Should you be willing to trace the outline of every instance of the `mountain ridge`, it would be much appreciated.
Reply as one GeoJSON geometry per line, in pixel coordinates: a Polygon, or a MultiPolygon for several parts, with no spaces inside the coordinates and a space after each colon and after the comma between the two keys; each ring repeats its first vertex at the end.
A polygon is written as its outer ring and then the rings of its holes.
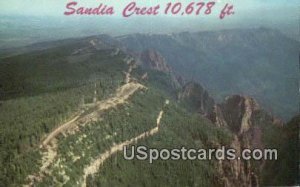
{"type": "MultiPolygon", "coordinates": [[[[240,95],[230,96],[222,102],[215,101],[204,87],[195,82],[182,80],[175,75],[178,72],[171,67],[166,69],[168,64],[160,52],[153,48],[150,54],[146,49],[146,58],[140,58],[141,53],[128,50],[109,37],[102,39],[92,37],[73,41],[45,50],[4,58],[0,66],[1,93],[6,97],[0,105],[1,123],[4,127],[0,138],[6,143],[0,149],[0,162],[6,169],[0,173],[1,185],[7,186],[9,184],[17,185],[26,183],[51,186],[60,185],[79,186],[83,175],[87,186],[104,185],[114,186],[143,185],[146,181],[155,186],[159,185],[170,186],[178,185],[185,186],[201,185],[206,186],[252,186],[273,184],[277,185],[296,184],[296,171],[294,167],[285,167],[286,162],[290,166],[297,162],[297,152],[293,151],[290,156],[288,150],[297,150],[293,141],[298,136],[291,132],[296,126],[283,125],[261,107],[251,97],[240,95]],[[186,162],[186,161],[158,161],[150,165],[140,161],[125,161],[116,150],[120,150],[119,146],[127,140],[137,145],[145,145],[158,148],[170,148],[186,146],[192,148],[218,148],[222,145],[240,150],[247,148],[262,148],[275,147],[279,149],[282,158],[277,161],[242,161],[236,160],[219,162],[215,160],[186,162]],[[40,142],[45,142],[55,134],[54,150],[59,152],[52,157],[39,147],[40,142]],[[83,169],[93,163],[99,156],[106,155],[100,171],[94,171],[86,177],[83,169]],[[133,93],[134,89],[129,88],[135,85],[143,85],[141,90],[134,94],[120,105],[113,105],[120,102],[114,97],[121,93],[133,93]],[[56,129],[67,127],[69,119],[76,120],[76,128],[70,132],[56,133],[56,129]],[[47,172],[42,172],[42,179],[37,181],[29,175],[38,173],[43,164],[47,164],[47,172]],[[87,117],[80,120],[71,116],[81,111],[87,117]],[[148,132],[156,135],[134,141],[134,137],[143,137],[148,132]],[[144,59],[149,62],[137,62],[144,59]],[[163,119],[161,107],[165,106],[163,112],[163,119]],[[108,154],[110,149],[115,154],[108,154]],[[106,103],[105,107],[97,105],[106,103]],[[274,176],[279,176],[274,182],[274,176]],[[167,180],[159,177],[166,176],[167,180]],[[46,162],[47,158],[52,162],[46,162]]],[[[299,124],[296,117],[294,124],[299,124]]]]}
{"type": "Polygon", "coordinates": [[[298,85],[297,81],[299,77],[298,56],[298,50],[300,47],[300,42],[291,39],[285,36],[278,31],[271,29],[259,28],[257,29],[243,29],[194,33],[186,32],[175,34],[165,35],[145,34],[129,35],[117,38],[126,47],[133,51],[139,51],[151,48],[155,49],[163,55],[169,65],[176,72],[188,80],[193,80],[199,82],[207,88],[216,100],[221,101],[227,96],[234,94],[246,94],[259,100],[262,105],[286,120],[290,118],[298,113],[298,106],[294,101],[298,99],[298,85]]]}

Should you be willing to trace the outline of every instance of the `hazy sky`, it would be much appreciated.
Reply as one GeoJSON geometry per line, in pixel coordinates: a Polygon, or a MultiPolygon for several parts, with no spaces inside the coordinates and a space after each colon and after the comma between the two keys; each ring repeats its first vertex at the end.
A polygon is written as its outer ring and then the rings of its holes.
{"type": "MultiPolygon", "coordinates": [[[[63,14],[67,3],[74,0],[0,0],[0,14],[9,15],[34,16],[41,20],[38,24],[33,22],[31,23],[32,19],[22,20],[11,23],[16,25],[16,28],[22,27],[20,23],[28,22],[26,26],[35,24],[43,27],[50,25],[59,28],[65,27],[70,29],[92,27],[90,30],[116,35],[134,32],[144,32],[165,33],[187,31],[194,31],[220,29],[250,27],[257,27],[264,26],[279,29],[284,32],[293,37],[298,37],[299,30],[300,0],[215,0],[217,3],[214,10],[219,10],[227,3],[234,4],[235,15],[222,20],[218,18],[217,11],[214,11],[215,15],[203,16],[145,16],[126,18],[120,17],[123,7],[134,0],[77,0],[79,6],[96,7],[101,3],[114,6],[117,14],[113,17],[109,16],[64,16],[63,14]],[[50,21],[49,16],[54,17],[56,21],[50,21]]],[[[140,5],[153,6],[159,4],[163,7],[169,2],[181,2],[184,4],[191,2],[198,2],[201,0],[135,0],[140,5]]],[[[0,29],[11,28],[11,26],[0,25],[0,29]]],[[[0,23],[7,23],[4,16],[2,20],[0,17],[0,23]]],[[[7,29],[9,34],[11,30],[7,29]]],[[[209,0],[202,0],[205,2],[209,0]]]]}
{"type": "MultiPolygon", "coordinates": [[[[45,15],[60,16],[64,12],[66,3],[72,1],[60,0],[0,0],[0,7],[1,13],[8,14],[36,15],[45,15]]],[[[271,14],[270,10],[274,10],[273,15],[275,17],[281,15],[285,15],[289,16],[292,14],[296,15],[300,10],[299,8],[300,2],[299,0],[215,0],[222,3],[231,2],[235,5],[236,10],[239,14],[248,13],[249,9],[253,13],[258,12],[260,16],[263,16],[262,12],[267,11],[266,14],[271,14]]],[[[80,5],[89,6],[96,6],[100,3],[104,3],[114,5],[116,9],[120,9],[129,2],[133,0],[76,0],[80,5]]],[[[170,1],[177,2],[174,0],[136,0],[137,3],[145,5],[154,5],[158,3],[165,4],[170,1]]],[[[183,2],[190,2],[193,0],[177,0],[183,2]]]]}

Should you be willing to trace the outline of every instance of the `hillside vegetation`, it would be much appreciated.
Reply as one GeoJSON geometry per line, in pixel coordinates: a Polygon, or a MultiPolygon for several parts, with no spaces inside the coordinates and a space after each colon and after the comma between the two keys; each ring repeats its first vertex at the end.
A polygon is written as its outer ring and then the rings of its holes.
{"type": "Polygon", "coordinates": [[[246,184],[250,180],[242,178],[250,171],[254,171],[261,185],[276,185],[297,184],[296,166],[298,148],[294,143],[298,138],[296,132],[300,121],[296,118],[284,128],[279,121],[258,105],[253,98],[235,95],[218,105],[202,86],[192,82],[185,84],[177,80],[171,69],[162,69],[157,67],[168,67],[161,56],[155,64],[149,59],[147,68],[139,66],[137,56],[116,46],[116,41],[106,36],[101,36],[59,41],[47,43],[47,49],[34,50],[23,54],[2,58],[0,64],[0,167],[0,186],[166,186],[220,186],[246,184]],[[257,142],[262,146],[278,148],[280,160],[265,163],[244,161],[237,167],[235,161],[222,163],[216,160],[158,160],[151,164],[147,161],[125,160],[120,149],[120,145],[141,145],[158,148],[179,148],[183,147],[199,149],[218,148],[222,145],[239,149],[253,146],[257,142]],[[246,132],[237,134],[240,128],[246,132]],[[233,178],[237,172],[240,178],[233,178]],[[158,66],[153,69],[153,64],[158,66]],[[246,124],[247,130],[243,129],[246,124]]]}

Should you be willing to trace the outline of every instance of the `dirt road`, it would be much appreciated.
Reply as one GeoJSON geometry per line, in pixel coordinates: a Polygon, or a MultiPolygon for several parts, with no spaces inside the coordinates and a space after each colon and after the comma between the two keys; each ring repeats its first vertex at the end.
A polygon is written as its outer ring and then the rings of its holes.
{"type": "MultiPolygon", "coordinates": [[[[129,144],[135,143],[139,140],[155,134],[159,131],[160,122],[162,118],[164,112],[165,111],[161,110],[157,118],[156,123],[157,127],[156,127],[137,136],[129,140],[127,140],[119,144],[115,145],[108,150],[102,154],[101,154],[88,166],[84,169],[83,181],[81,186],[84,187],[86,187],[86,179],[88,175],[93,175],[101,169],[101,166],[104,162],[106,160],[111,156],[117,152],[122,150],[124,146],[131,145],[129,144]]],[[[169,101],[167,99],[165,103],[167,106],[169,103],[169,101]]]]}
{"type": "Polygon", "coordinates": [[[69,131],[75,128],[79,125],[83,126],[84,125],[89,123],[91,121],[100,119],[99,113],[109,109],[125,103],[134,93],[140,89],[147,88],[142,85],[138,83],[129,82],[128,76],[129,78],[133,67],[129,66],[129,71],[125,78],[126,82],[125,84],[117,89],[115,94],[113,97],[106,99],[102,101],[99,101],[92,105],[93,109],[89,113],[83,114],[79,114],[77,115],[69,121],[61,125],[55,129],[49,134],[47,136],[43,141],[40,146],[44,150],[42,153],[42,165],[40,168],[39,172],[28,176],[27,179],[29,182],[29,184],[23,186],[34,186],[35,182],[40,182],[47,172],[49,174],[49,169],[51,165],[54,161],[57,155],[57,141],[56,137],[61,134],[68,135],[68,131],[69,131]]]}

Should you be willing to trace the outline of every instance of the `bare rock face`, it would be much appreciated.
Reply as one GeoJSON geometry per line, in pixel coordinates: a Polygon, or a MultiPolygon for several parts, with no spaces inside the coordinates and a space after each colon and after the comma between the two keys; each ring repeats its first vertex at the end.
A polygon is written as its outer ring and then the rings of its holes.
{"type": "Polygon", "coordinates": [[[224,103],[220,105],[221,109],[224,119],[227,123],[229,126],[230,130],[237,134],[242,134],[243,132],[247,132],[252,125],[251,117],[254,112],[259,110],[260,108],[259,106],[254,99],[251,98],[246,96],[234,95],[235,96],[227,97],[225,103],[224,103]]]}
{"type": "Polygon", "coordinates": [[[164,72],[171,72],[171,70],[169,66],[167,64],[165,60],[157,51],[150,49],[143,51],[140,55],[140,60],[141,64],[144,68],[156,70],[164,72]]]}
{"type": "Polygon", "coordinates": [[[220,105],[216,104],[213,108],[213,112],[208,116],[211,121],[219,127],[228,127],[227,122],[225,119],[221,108],[220,105]]]}
{"type": "MultiPolygon", "coordinates": [[[[255,148],[264,149],[263,135],[263,131],[262,127],[265,125],[282,125],[282,122],[264,111],[260,107],[254,99],[247,96],[235,95],[227,98],[224,103],[215,105],[213,112],[209,117],[217,126],[227,128],[232,132],[234,137],[229,147],[236,149],[237,155],[240,155],[242,149],[257,149],[255,148]]],[[[244,160],[225,160],[219,163],[219,172],[222,177],[223,175],[223,185],[228,187],[235,186],[244,186],[246,187],[259,186],[259,175],[264,166],[264,161],[256,161],[255,167],[250,160],[244,160]]]]}
{"type": "MultiPolygon", "coordinates": [[[[220,104],[215,104],[214,100],[209,95],[207,91],[203,87],[198,84],[193,82],[189,82],[183,86],[182,90],[178,95],[179,102],[185,102],[195,111],[210,119],[217,127],[228,129],[231,133],[233,138],[230,143],[226,145],[228,148],[232,148],[236,150],[236,156],[240,157],[243,149],[264,149],[268,145],[264,138],[268,130],[275,128],[282,127],[284,123],[263,110],[256,101],[256,100],[248,96],[234,95],[226,98],[224,102],[220,104]]],[[[255,187],[261,185],[264,178],[262,174],[268,166],[268,162],[263,160],[253,161],[255,160],[234,159],[236,160],[219,160],[217,165],[220,178],[220,186],[231,187],[255,187]]],[[[219,142],[215,145],[220,148],[223,142],[219,142]]]]}
{"type": "Polygon", "coordinates": [[[172,86],[177,89],[181,88],[183,85],[185,81],[182,77],[174,72],[169,66],[166,62],[164,57],[158,52],[155,50],[151,49],[147,49],[140,53],[131,53],[137,63],[137,65],[140,65],[143,69],[148,70],[153,70],[165,73],[170,76],[172,86]]]}
{"type": "Polygon", "coordinates": [[[183,86],[182,93],[181,91],[178,95],[178,99],[182,101],[188,102],[192,109],[193,110],[203,115],[204,116],[209,117],[207,116],[213,113],[215,103],[208,93],[202,86],[198,84],[193,82],[189,82],[183,86]]]}

